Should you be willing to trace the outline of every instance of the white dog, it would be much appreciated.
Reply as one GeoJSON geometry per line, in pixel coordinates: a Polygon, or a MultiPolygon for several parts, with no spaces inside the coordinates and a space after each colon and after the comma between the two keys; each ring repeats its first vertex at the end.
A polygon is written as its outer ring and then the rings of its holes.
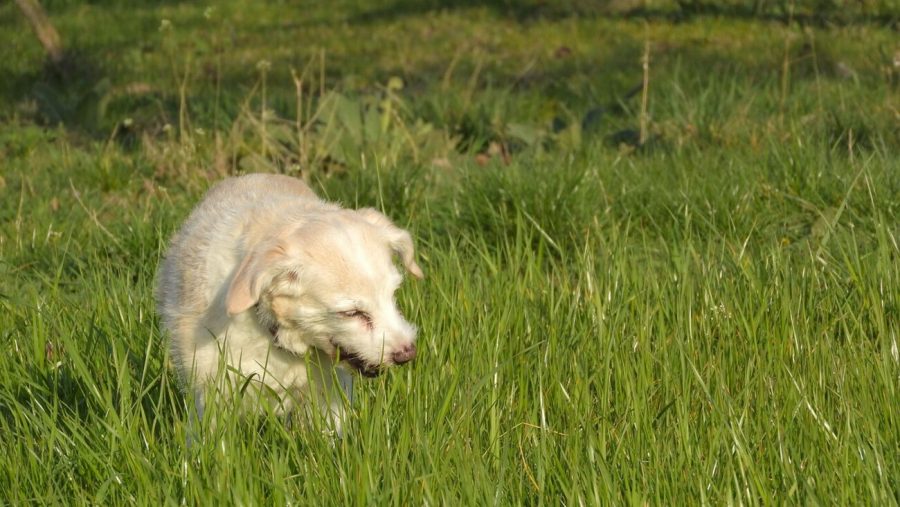
{"type": "Polygon", "coordinates": [[[415,261],[411,236],[374,209],[347,210],[321,200],[300,180],[281,175],[255,174],[226,180],[212,187],[175,236],[160,269],[156,300],[164,327],[171,335],[171,354],[182,380],[194,391],[200,416],[211,387],[219,392],[225,387],[243,391],[244,408],[252,408],[263,393],[275,401],[275,410],[283,414],[300,404],[319,404],[339,431],[343,412],[343,396],[340,389],[352,384],[347,365],[366,376],[375,376],[385,367],[410,361],[416,354],[416,329],[398,312],[393,295],[403,278],[392,262],[395,253],[409,272],[420,279],[424,275],[415,261]]]}

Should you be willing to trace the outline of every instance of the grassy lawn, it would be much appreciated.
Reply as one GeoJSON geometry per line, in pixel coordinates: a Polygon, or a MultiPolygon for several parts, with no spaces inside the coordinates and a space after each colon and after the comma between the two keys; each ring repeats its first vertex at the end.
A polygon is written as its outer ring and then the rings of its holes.
{"type": "Polygon", "coordinates": [[[313,2],[218,1],[212,9],[196,3],[44,1],[70,53],[70,67],[53,71],[13,2],[0,3],[0,387],[0,503],[504,505],[511,504],[897,504],[900,500],[900,52],[896,2],[799,2],[794,11],[777,2],[646,2],[313,2]],[[155,272],[167,240],[212,181],[251,170],[287,172],[307,179],[319,194],[351,206],[377,206],[414,234],[426,280],[405,282],[397,297],[408,318],[420,327],[418,360],[374,380],[357,379],[352,420],[343,439],[278,419],[218,417],[227,422],[190,447],[186,445],[187,402],[172,372],[152,299],[155,272]]]}

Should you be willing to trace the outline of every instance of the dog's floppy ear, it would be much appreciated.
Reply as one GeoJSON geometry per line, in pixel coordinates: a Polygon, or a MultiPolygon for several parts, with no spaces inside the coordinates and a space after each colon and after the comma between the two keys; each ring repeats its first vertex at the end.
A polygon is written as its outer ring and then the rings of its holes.
{"type": "Polygon", "coordinates": [[[363,219],[372,224],[380,227],[385,231],[391,248],[400,258],[406,269],[414,276],[419,279],[424,278],[424,274],[415,261],[414,256],[414,248],[411,236],[408,231],[399,228],[392,223],[390,219],[378,211],[372,208],[364,208],[356,211],[361,215],[363,219]]]}
{"type": "Polygon", "coordinates": [[[274,275],[272,269],[273,265],[286,256],[283,246],[269,244],[252,251],[246,255],[235,273],[228,290],[226,298],[226,308],[229,315],[234,315],[244,312],[258,302],[263,288],[271,282],[274,275]]]}
{"type": "Polygon", "coordinates": [[[411,237],[408,231],[394,227],[393,236],[389,239],[392,250],[399,255],[406,269],[415,277],[419,279],[424,278],[424,274],[421,269],[415,261],[414,256],[414,248],[411,237]]]}

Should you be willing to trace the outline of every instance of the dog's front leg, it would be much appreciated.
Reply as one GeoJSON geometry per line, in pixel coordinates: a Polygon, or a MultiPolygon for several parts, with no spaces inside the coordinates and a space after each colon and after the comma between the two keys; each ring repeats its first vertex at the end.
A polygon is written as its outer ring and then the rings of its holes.
{"type": "Polygon", "coordinates": [[[353,376],[348,372],[342,368],[336,368],[335,373],[336,381],[334,385],[333,394],[330,406],[330,417],[338,437],[343,437],[343,427],[349,417],[353,401],[353,376]]]}
{"type": "Polygon", "coordinates": [[[187,407],[187,424],[185,440],[186,440],[186,446],[189,450],[195,441],[199,442],[201,439],[201,428],[205,406],[203,395],[199,390],[194,393],[194,405],[193,410],[187,407]]]}
{"type": "Polygon", "coordinates": [[[340,437],[350,416],[353,399],[353,375],[325,354],[318,352],[308,356],[307,369],[309,388],[315,399],[315,406],[328,430],[340,437]]]}

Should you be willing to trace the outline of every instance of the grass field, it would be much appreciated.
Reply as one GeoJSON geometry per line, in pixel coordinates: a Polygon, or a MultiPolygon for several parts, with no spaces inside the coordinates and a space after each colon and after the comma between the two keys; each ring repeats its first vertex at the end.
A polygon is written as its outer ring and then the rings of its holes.
{"type": "Polygon", "coordinates": [[[308,3],[224,1],[209,9],[201,4],[44,1],[70,52],[72,67],[62,76],[45,65],[43,52],[12,2],[0,4],[0,372],[0,504],[327,504],[468,505],[893,504],[900,502],[900,57],[897,3],[783,2],[681,2],[443,2],[308,3]],[[418,359],[377,379],[357,381],[353,418],[342,440],[271,418],[241,420],[221,414],[226,423],[191,447],[186,446],[187,403],[170,369],[152,298],[153,280],[166,241],[210,183],[226,174],[276,170],[305,177],[320,194],[349,206],[377,206],[414,234],[426,280],[405,282],[398,301],[420,330],[418,359]]]}

